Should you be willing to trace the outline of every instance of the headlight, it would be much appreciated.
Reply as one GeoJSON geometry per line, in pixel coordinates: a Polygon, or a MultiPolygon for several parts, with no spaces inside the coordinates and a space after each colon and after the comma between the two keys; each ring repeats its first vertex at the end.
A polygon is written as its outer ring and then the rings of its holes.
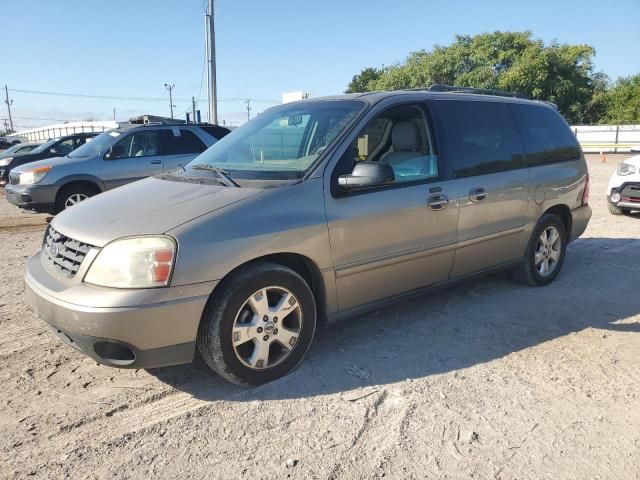
{"type": "Polygon", "coordinates": [[[7,158],[0,159],[0,166],[6,166],[10,164],[13,159],[13,157],[5,157],[7,158]]]}
{"type": "Polygon", "coordinates": [[[618,165],[617,170],[617,174],[622,176],[631,175],[636,173],[636,169],[633,165],[623,162],[618,165]]]}
{"type": "Polygon", "coordinates": [[[168,237],[143,236],[126,238],[107,244],[99,253],[91,265],[84,279],[85,282],[106,287],[123,288],[144,288],[163,287],[168,285],[171,276],[176,250],[176,245],[174,240],[168,237]]]}
{"type": "Polygon", "coordinates": [[[621,196],[620,193],[616,192],[613,192],[610,197],[611,202],[616,203],[617,203],[621,200],[621,196]]]}
{"type": "Polygon", "coordinates": [[[52,168],[51,166],[43,166],[21,171],[19,174],[19,184],[28,185],[37,183],[41,181],[47,174],[52,168]]]}

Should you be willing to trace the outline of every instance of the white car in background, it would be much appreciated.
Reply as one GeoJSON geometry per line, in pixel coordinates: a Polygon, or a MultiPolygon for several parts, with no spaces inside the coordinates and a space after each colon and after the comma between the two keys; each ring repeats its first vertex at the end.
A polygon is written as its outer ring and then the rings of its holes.
{"type": "MultiPolygon", "coordinates": [[[[640,154],[627,159],[620,163],[610,179],[607,190],[608,207],[611,214],[616,215],[627,214],[632,210],[640,210],[640,154]]],[[[633,147],[631,151],[640,153],[640,147],[633,147]]]]}

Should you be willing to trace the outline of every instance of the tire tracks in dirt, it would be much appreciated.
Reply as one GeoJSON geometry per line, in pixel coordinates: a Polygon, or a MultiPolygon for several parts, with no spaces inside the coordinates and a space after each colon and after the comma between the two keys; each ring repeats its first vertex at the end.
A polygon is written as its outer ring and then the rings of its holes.
{"type": "Polygon", "coordinates": [[[0,357],[4,357],[29,348],[45,345],[51,343],[55,340],[51,335],[47,335],[47,329],[42,327],[18,325],[13,325],[0,328],[0,357]]]}

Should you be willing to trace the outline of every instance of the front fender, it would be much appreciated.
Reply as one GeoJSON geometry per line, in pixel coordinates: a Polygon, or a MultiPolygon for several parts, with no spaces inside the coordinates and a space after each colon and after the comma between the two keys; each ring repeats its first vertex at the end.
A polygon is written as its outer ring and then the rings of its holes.
{"type": "Polygon", "coordinates": [[[167,232],[178,240],[178,254],[171,285],[184,285],[201,282],[220,280],[239,266],[263,256],[281,253],[292,253],[301,255],[311,260],[320,271],[331,269],[332,265],[323,194],[323,182],[321,178],[307,180],[295,185],[267,190],[262,194],[192,220],[167,232]]]}

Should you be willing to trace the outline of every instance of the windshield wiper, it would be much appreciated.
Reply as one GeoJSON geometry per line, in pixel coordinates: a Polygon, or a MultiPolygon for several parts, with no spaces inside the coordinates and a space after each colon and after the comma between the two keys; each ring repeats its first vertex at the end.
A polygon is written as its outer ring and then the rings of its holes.
{"type": "Polygon", "coordinates": [[[222,183],[229,187],[240,187],[240,185],[229,177],[227,172],[220,168],[207,164],[199,164],[192,166],[193,169],[214,172],[218,178],[222,181],[222,183]]]}

